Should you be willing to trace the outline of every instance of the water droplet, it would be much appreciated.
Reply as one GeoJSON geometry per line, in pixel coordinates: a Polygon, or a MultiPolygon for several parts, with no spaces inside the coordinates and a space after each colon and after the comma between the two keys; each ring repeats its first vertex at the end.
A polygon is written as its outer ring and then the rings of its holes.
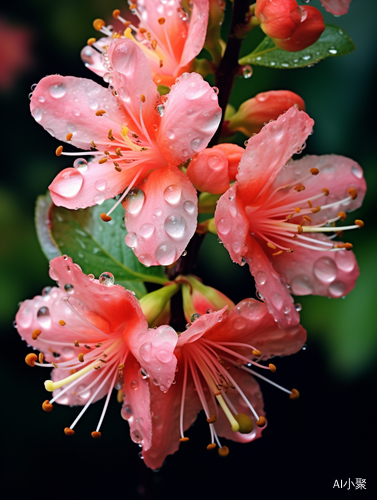
{"type": "Polygon", "coordinates": [[[110,286],[114,284],[115,279],[113,274],[109,272],[103,272],[99,277],[99,283],[108,286],[110,286]]]}
{"type": "Polygon", "coordinates": [[[282,309],[283,305],[283,297],[278,293],[273,293],[271,299],[271,301],[275,308],[279,310],[282,309]]]}
{"type": "Polygon", "coordinates": [[[122,87],[121,86],[118,90],[118,93],[121,99],[125,102],[130,102],[130,96],[129,92],[126,88],[122,87]]]}
{"type": "Polygon", "coordinates": [[[66,358],[70,358],[74,357],[75,353],[75,350],[73,348],[69,347],[64,347],[62,351],[62,353],[66,358]]]}
{"type": "Polygon", "coordinates": [[[184,210],[190,215],[194,213],[196,205],[191,201],[185,201],[183,205],[184,210]]]}
{"type": "Polygon", "coordinates": [[[291,305],[289,303],[285,303],[283,307],[283,312],[284,314],[288,314],[291,310],[291,305]]]}
{"type": "Polygon", "coordinates": [[[71,169],[62,173],[53,183],[50,189],[55,193],[65,198],[70,198],[76,196],[79,192],[82,186],[83,182],[83,177],[80,172],[76,169],[71,169]]]}
{"type": "MultiPolygon", "coordinates": [[[[201,97],[205,94],[208,89],[208,85],[204,82],[191,82],[188,86],[185,96],[188,100],[193,100],[197,99],[201,97]]],[[[216,100],[217,98],[216,94],[212,94],[215,96],[216,100]]]]}
{"type": "Polygon", "coordinates": [[[344,251],[340,251],[336,252],[336,262],[339,269],[346,272],[350,272],[354,269],[355,265],[355,258],[352,252],[346,251],[348,250],[342,250],[344,251]]]}
{"type": "Polygon", "coordinates": [[[329,257],[321,257],[314,263],[313,272],[316,278],[325,283],[330,283],[334,281],[336,277],[337,273],[337,267],[333,259],[329,257]]]}
{"type": "Polygon", "coordinates": [[[129,420],[132,416],[132,411],[130,405],[125,405],[123,408],[122,415],[125,420],[129,420]]]}
{"type": "MultiPolygon", "coordinates": [[[[172,360],[173,356],[173,352],[171,350],[160,348],[156,353],[156,358],[162,363],[168,363],[172,360]]],[[[160,386],[161,390],[164,390],[163,387],[164,386],[160,386]]],[[[168,345],[169,348],[170,346],[170,344],[166,344],[168,345]]]]}
{"type": "Polygon", "coordinates": [[[260,290],[256,290],[256,294],[257,298],[263,301],[264,301],[264,297],[263,296],[259,291],[260,290]]]}
{"type": "Polygon", "coordinates": [[[132,188],[127,195],[125,199],[122,203],[124,209],[131,214],[136,215],[140,212],[143,206],[145,198],[144,192],[138,188],[132,188]]]}
{"type": "Polygon", "coordinates": [[[334,281],[329,287],[329,291],[333,297],[338,298],[342,297],[346,292],[347,288],[346,284],[340,281],[334,281]]]}
{"type": "Polygon", "coordinates": [[[161,216],[162,212],[161,208],[156,208],[153,213],[154,213],[154,215],[158,217],[161,216]]]}
{"type": "Polygon", "coordinates": [[[363,173],[361,169],[358,166],[354,165],[353,167],[352,165],[351,171],[353,175],[360,179],[361,178],[363,177],[363,173]]]}
{"type": "Polygon", "coordinates": [[[49,87],[49,91],[51,96],[57,99],[62,98],[65,94],[66,92],[65,85],[63,83],[59,84],[53,85],[49,87]]]}
{"type": "Polygon", "coordinates": [[[73,110],[74,117],[75,116],[77,117],[80,116],[80,110],[76,108],[73,110]]]}
{"type": "Polygon", "coordinates": [[[90,99],[89,102],[89,108],[94,111],[98,109],[98,105],[99,106],[97,101],[90,99]]]}
{"type": "Polygon", "coordinates": [[[153,233],[155,228],[153,224],[147,223],[141,226],[139,231],[142,237],[146,238],[150,237],[153,233]]]}
{"type": "Polygon", "coordinates": [[[305,344],[302,346],[302,350],[305,351],[307,350],[307,344],[305,344]]]}
{"type": "Polygon", "coordinates": [[[46,307],[42,307],[38,310],[37,315],[37,320],[40,325],[45,328],[49,328],[51,324],[51,318],[49,309],[46,307]]]}
{"type": "Polygon", "coordinates": [[[95,195],[94,199],[94,203],[98,204],[96,205],[101,205],[105,200],[104,196],[102,194],[99,194],[95,195]]]}
{"type": "Polygon", "coordinates": [[[90,281],[94,280],[95,278],[96,277],[92,274],[88,274],[87,276],[90,281]]]}
{"type": "Polygon", "coordinates": [[[191,316],[190,320],[192,324],[196,319],[200,318],[200,314],[196,313],[195,313],[191,316]]]}
{"type": "Polygon", "coordinates": [[[47,286],[43,288],[42,292],[42,296],[46,296],[49,295],[50,292],[52,288],[53,287],[47,286]]]}
{"type": "Polygon", "coordinates": [[[255,278],[258,284],[263,285],[267,282],[266,281],[267,277],[265,272],[261,271],[260,271],[256,274],[255,278]]]}
{"type": "Polygon", "coordinates": [[[306,295],[311,294],[314,290],[314,286],[312,281],[310,277],[306,275],[301,274],[294,277],[291,282],[291,289],[293,294],[298,295],[306,295]]]}
{"type": "Polygon", "coordinates": [[[71,284],[68,283],[64,285],[64,290],[68,293],[72,294],[74,291],[74,286],[71,284]]]}
{"type": "Polygon", "coordinates": [[[40,103],[44,103],[45,102],[45,98],[41,95],[39,97],[38,95],[38,100],[40,103]]]}
{"type": "Polygon", "coordinates": [[[302,305],[300,303],[296,303],[294,306],[296,311],[299,312],[302,310],[302,305]]]}
{"type": "Polygon", "coordinates": [[[131,389],[136,391],[138,388],[139,384],[137,380],[132,380],[130,384],[131,389]]]}
{"type": "Polygon", "coordinates": [[[140,346],[139,352],[140,356],[145,362],[149,362],[151,358],[151,352],[152,346],[151,342],[146,342],[140,346]]]}
{"type": "Polygon", "coordinates": [[[224,219],[220,219],[217,226],[218,231],[223,235],[224,235],[228,234],[231,228],[230,220],[222,218],[224,219]]]}
{"type": "Polygon", "coordinates": [[[242,318],[236,318],[233,322],[233,327],[237,330],[242,330],[246,325],[246,321],[242,318]]]}
{"type": "Polygon", "coordinates": [[[203,142],[203,138],[194,138],[190,143],[190,147],[191,147],[193,151],[198,151],[202,142],[203,142]]]}
{"type": "Polygon", "coordinates": [[[333,55],[337,54],[337,50],[333,48],[331,49],[329,49],[329,53],[331,54],[335,54],[333,55]]]}
{"type": "Polygon", "coordinates": [[[104,191],[106,189],[107,185],[107,181],[103,179],[101,180],[96,181],[95,186],[95,188],[99,191],[104,191]]]}
{"type": "Polygon", "coordinates": [[[166,218],[164,224],[164,228],[167,234],[172,237],[175,238],[179,238],[183,236],[185,229],[185,221],[181,215],[177,214],[172,214],[166,218]]]}
{"type": "Polygon", "coordinates": [[[126,235],[125,240],[126,245],[131,248],[136,248],[137,246],[137,237],[136,233],[132,232],[131,232],[126,235]]]}
{"type": "Polygon", "coordinates": [[[88,168],[88,161],[83,158],[79,158],[75,160],[73,164],[74,168],[75,168],[81,173],[85,173],[88,168]]]}
{"type": "Polygon", "coordinates": [[[36,108],[32,111],[32,115],[34,119],[38,122],[40,122],[42,118],[42,110],[40,108],[36,108]]]}
{"type": "Polygon", "coordinates": [[[138,456],[140,459],[144,459],[142,452],[140,452],[139,451],[138,456]]]}
{"type": "Polygon", "coordinates": [[[158,104],[160,105],[157,105],[156,109],[159,116],[162,117],[164,113],[165,106],[162,104],[158,104]]]}
{"type": "Polygon", "coordinates": [[[179,186],[175,185],[169,185],[164,191],[163,195],[165,200],[169,203],[174,205],[178,203],[181,197],[181,189],[179,186]]]}
{"type": "Polygon", "coordinates": [[[166,131],[166,137],[171,140],[173,140],[175,138],[175,134],[173,130],[171,129],[170,129],[166,131]]]}
{"type": "Polygon", "coordinates": [[[143,254],[138,257],[140,262],[145,266],[148,267],[152,264],[152,259],[150,255],[146,254],[143,254]]]}
{"type": "Polygon", "coordinates": [[[144,380],[148,378],[148,374],[147,370],[143,367],[142,367],[138,370],[138,374],[140,378],[144,379],[144,380]]]}
{"type": "Polygon", "coordinates": [[[253,72],[252,67],[250,65],[246,65],[242,67],[242,74],[245,79],[247,79],[251,77],[253,72]]]}
{"type": "Polygon", "coordinates": [[[176,250],[174,245],[170,242],[162,242],[157,248],[155,252],[155,257],[157,261],[160,265],[168,265],[172,264],[175,260],[176,250]]]}

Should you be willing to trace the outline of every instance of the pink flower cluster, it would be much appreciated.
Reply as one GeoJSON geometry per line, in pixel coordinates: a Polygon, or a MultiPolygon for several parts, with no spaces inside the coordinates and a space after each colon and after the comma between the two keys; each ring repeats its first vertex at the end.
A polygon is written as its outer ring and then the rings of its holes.
{"type": "MultiPolygon", "coordinates": [[[[70,209],[84,209],[115,197],[114,206],[97,221],[99,225],[111,221],[111,214],[121,203],[125,211],[126,243],[144,266],[171,266],[178,261],[197,232],[216,232],[235,263],[248,266],[255,280],[258,299],[246,298],[236,305],[227,297],[188,272],[174,277],[161,288],[138,301],[132,292],[115,283],[111,272],[86,276],[68,255],[50,261],[50,276],[59,286],[44,289],[42,295],[22,303],[15,319],[20,335],[41,354],[31,353],[25,358],[28,365],[52,368],[51,378],[45,381],[45,389],[53,395],[41,405],[46,412],[52,411],[54,403],[84,407],[65,432],[69,437],[90,404],[105,397],[105,405],[92,438],[102,437],[100,431],[112,391],[116,388],[122,416],[129,422],[131,439],[142,446],[145,463],[154,470],[188,438],[185,433],[202,409],[209,427],[209,450],[218,447],[221,457],[230,453],[219,437],[246,443],[260,437],[266,421],[261,392],[254,377],[267,381],[260,371],[276,372],[275,364],[265,362],[275,356],[284,356],[299,351],[307,338],[292,296],[314,294],[337,298],[351,292],[360,273],[350,244],[334,240],[340,231],[363,227],[362,220],[336,228],[334,224],[361,205],[366,189],[361,167],[355,162],[339,155],[307,156],[297,160],[291,158],[302,151],[314,125],[300,96],[288,91],[263,92],[245,102],[222,124],[222,140],[239,131],[250,137],[245,148],[227,142],[207,148],[221,122],[222,112],[218,102],[218,90],[194,71],[196,57],[204,46],[209,16],[209,0],[195,0],[187,7],[177,0],[141,0],[131,5],[132,21],[114,10],[114,17],[125,26],[124,32],[114,32],[100,19],[93,24],[104,36],[90,41],[81,54],[86,65],[109,85],[105,87],[87,79],[54,75],[43,78],[32,93],[31,112],[35,120],[60,141],[85,151],[77,154],[60,145],[56,150],[57,156],[79,156],[72,167],[60,171],[49,187],[53,204],[70,209]],[[188,324],[180,329],[169,325],[172,311],[171,296],[182,292],[182,310],[188,324]],[[198,212],[206,212],[212,202],[213,218],[198,225],[198,212]]],[[[257,2],[255,13],[262,18],[266,34],[278,29],[284,42],[293,34],[285,29],[302,23],[302,13],[295,0],[287,1],[257,2]]],[[[346,12],[349,2],[322,2],[328,10],[337,14],[346,12]]],[[[273,384],[295,400],[299,393],[273,384]]]]}

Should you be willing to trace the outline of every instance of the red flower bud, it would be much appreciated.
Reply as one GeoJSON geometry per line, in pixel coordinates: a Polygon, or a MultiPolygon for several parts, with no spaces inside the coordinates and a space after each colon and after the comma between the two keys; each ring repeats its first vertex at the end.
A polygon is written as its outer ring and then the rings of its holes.
{"type": "Polygon", "coordinates": [[[190,163],[187,169],[187,175],[190,180],[199,191],[206,192],[213,194],[222,194],[229,188],[228,161],[226,155],[221,149],[208,148],[196,155],[190,163]]]}
{"type": "Polygon", "coordinates": [[[301,11],[296,0],[257,0],[255,10],[255,15],[261,23],[262,30],[269,36],[273,38],[286,39],[292,36],[296,29],[300,25],[301,19],[301,11]]]}
{"type": "Polygon", "coordinates": [[[282,91],[270,91],[258,94],[253,98],[246,101],[242,104],[237,112],[225,123],[226,133],[231,135],[238,131],[249,137],[253,134],[258,133],[266,122],[276,119],[295,104],[301,110],[305,110],[305,105],[303,99],[298,95],[290,91],[280,90],[282,91]]]}
{"type": "Polygon", "coordinates": [[[241,147],[235,144],[227,143],[223,143],[213,147],[214,150],[221,150],[226,155],[228,162],[228,173],[230,182],[235,181],[238,169],[238,166],[241,160],[241,158],[245,150],[241,147]]]}
{"type": "Polygon", "coordinates": [[[308,6],[301,6],[302,13],[301,22],[291,37],[285,41],[278,38],[273,38],[275,45],[281,49],[291,52],[295,52],[300,51],[314,44],[319,38],[325,28],[323,17],[319,10],[314,7],[308,6]]]}

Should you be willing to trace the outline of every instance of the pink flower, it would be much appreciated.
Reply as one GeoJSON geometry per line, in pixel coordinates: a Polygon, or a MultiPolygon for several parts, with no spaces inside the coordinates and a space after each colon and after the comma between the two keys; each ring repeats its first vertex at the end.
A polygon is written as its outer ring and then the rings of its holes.
{"type": "Polygon", "coordinates": [[[292,107],[283,115],[263,128],[260,133],[250,138],[238,170],[237,181],[220,199],[216,209],[215,218],[218,234],[233,260],[239,264],[248,263],[260,294],[264,297],[270,311],[281,327],[297,324],[299,320],[290,292],[296,295],[316,294],[331,297],[341,297],[353,289],[359,272],[354,253],[347,251],[352,245],[339,243],[321,233],[361,227],[363,223],[357,220],[354,225],[334,228],[333,223],[346,217],[345,211],[353,211],[361,205],[366,189],[362,170],[357,163],[347,158],[335,155],[318,156],[308,156],[296,161],[289,161],[293,154],[300,152],[313,127],[313,120],[304,112],[292,107]]]}
{"type": "MultiPolygon", "coordinates": [[[[141,48],[147,57],[154,81],[156,84],[170,87],[181,74],[193,71],[193,61],[202,49],[204,45],[207,29],[209,10],[209,0],[194,0],[190,5],[186,3],[183,10],[181,0],[174,0],[163,2],[159,0],[140,0],[133,3],[129,1],[131,12],[139,19],[135,26],[129,21],[121,17],[119,9],[113,12],[114,17],[124,24],[128,28],[120,35],[132,39],[141,48]]],[[[107,71],[101,56],[96,50],[102,51],[104,45],[111,43],[112,32],[104,26],[104,22],[94,24],[106,37],[94,42],[95,51],[91,46],[86,46],[82,51],[81,56],[87,67],[102,77],[107,71]]]]}
{"type": "MultiPolygon", "coordinates": [[[[36,121],[58,139],[90,151],[81,155],[95,155],[96,160],[88,163],[84,160],[78,160],[77,168],[68,168],[59,173],[50,186],[51,197],[56,205],[72,209],[87,207],[124,193],[113,208],[103,218],[108,221],[110,213],[127,195],[130,188],[134,187],[125,200],[127,236],[126,242],[144,265],[169,265],[179,258],[195,231],[197,218],[197,198],[195,190],[187,178],[177,166],[206,147],[219,124],[221,113],[215,91],[196,73],[182,74],[162,103],[151,75],[147,59],[140,48],[129,39],[116,39],[108,49],[107,56],[111,69],[109,89],[105,89],[91,80],[54,75],[43,78],[34,91],[31,101],[31,112],[36,121]]],[[[77,153],[65,153],[60,146],[56,154],[74,155],[77,153]]]]}
{"type": "MultiPolygon", "coordinates": [[[[113,285],[114,279],[110,273],[103,273],[97,281],[93,275],[85,276],[71,258],[65,256],[53,259],[50,264],[50,277],[59,282],[59,288],[45,288],[41,295],[22,303],[16,317],[17,329],[21,336],[31,345],[42,353],[46,362],[37,362],[37,355],[31,352],[26,359],[28,364],[52,368],[52,379],[45,382],[46,389],[53,392],[53,398],[42,403],[44,411],[51,411],[53,402],[66,405],[84,405],[83,409],[71,425],[64,430],[67,435],[75,434],[73,429],[90,404],[106,396],[106,400],[97,428],[91,435],[95,438],[100,437],[100,429],[113,388],[120,389],[120,402],[125,391],[122,414],[128,420],[132,439],[148,449],[151,443],[151,421],[149,388],[144,374],[140,374],[140,365],[130,352],[128,344],[129,335],[142,335],[150,340],[153,352],[157,358],[160,354],[154,338],[160,334],[160,329],[149,330],[145,317],[138,301],[131,292],[118,285],[113,285]]],[[[163,326],[164,338],[177,334],[171,327],[163,326]]],[[[165,383],[165,379],[157,374],[159,383],[165,383]]]]}
{"type": "Polygon", "coordinates": [[[333,14],[338,16],[346,14],[348,11],[351,0],[320,0],[324,8],[329,12],[333,14]]]}
{"type": "MultiPolygon", "coordinates": [[[[160,363],[162,369],[170,364],[175,367],[178,360],[175,382],[165,395],[151,384],[152,433],[153,437],[152,446],[147,450],[143,450],[143,455],[146,465],[154,469],[161,467],[166,456],[177,451],[180,443],[188,440],[184,433],[196,419],[199,412],[203,409],[209,425],[210,437],[209,450],[219,445],[219,454],[225,456],[229,449],[221,444],[219,436],[239,442],[249,442],[261,436],[262,428],[267,424],[264,416],[262,395],[257,382],[249,374],[260,375],[249,367],[257,367],[275,371],[275,365],[264,366],[257,362],[258,358],[265,360],[274,355],[286,355],[295,352],[301,348],[306,338],[306,331],[300,325],[281,330],[277,327],[264,304],[251,298],[241,301],[228,316],[225,307],[221,310],[200,316],[190,327],[179,336],[176,346],[174,359],[167,363],[160,363]]],[[[283,388],[292,398],[299,395],[296,390],[291,391],[283,388]]]]}

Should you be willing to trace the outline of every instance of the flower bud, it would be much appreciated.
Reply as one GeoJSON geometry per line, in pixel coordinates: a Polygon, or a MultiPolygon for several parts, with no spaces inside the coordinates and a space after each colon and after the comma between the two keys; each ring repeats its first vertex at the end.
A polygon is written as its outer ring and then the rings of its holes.
{"type": "Polygon", "coordinates": [[[305,105],[303,99],[292,91],[270,91],[258,94],[253,98],[246,101],[241,105],[239,109],[228,121],[224,123],[225,135],[231,135],[238,131],[243,133],[248,137],[260,131],[264,124],[276,119],[294,105],[297,105],[299,110],[305,110],[305,105]]]}
{"type": "Polygon", "coordinates": [[[179,289],[179,285],[172,283],[146,295],[140,299],[140,304],[143,312],[150,327],[160,325],[161,321],[165,321],[168,316],[170,316],[170,299],[179,289]]]}
{"type": "Polygon", "coordinates": [[[183,284],[182,289],[184,314],[187,321],[190,322],[193,314],[200,314],[198,315],[206,314],[209,309],[212,311],[220,310],[227,305],[228,307],[227,311],[228,313],[234,308],[235,304],[227,297],[219,291],[211,287],[205,285],[192,275],[185,276],[185,278],[188,282],[187,284],[183,284]]]}
{"type": "Polygon", "coordinates": [[[238,166],[241,160],[241,158],[245,150],[241,147],[235,144],[227,143],[223,143],[213,147],[212,149],[218,151],[222,151],[226,155],[228,163],[228,173],[230,182],[235,181],[238,169],[238,166]]]}
{"type": "Polygon", "coordinates": [[[202,192],[208,192],[212,194],[220,194],[225,192],[229,187],[228,162],[227,157],[221,149],[207,148],[196,155],[190,163],[187,169],[187,176],[197,189],[202,192]]]}
{"type": "Polygon", "coordinates": [[[286,51],[293,52],[301,51],[315,43],[325,29],[323,17],[319,10],[311,6],[301,6],[302,15],[300,24],[290,38],[286,40],[282,40],[278,38],[273,38],[275,45],[281,49],[286,51]]]}
{"type": "Polygon", "coordinates": [[[296,29],[300,25],[301,19],[301,11],[296,0],[257,0],[255,8],[255,15],[261,23],[262,30],[269,36],[273,38],[286,39],[292,36],[296,29]]]}

